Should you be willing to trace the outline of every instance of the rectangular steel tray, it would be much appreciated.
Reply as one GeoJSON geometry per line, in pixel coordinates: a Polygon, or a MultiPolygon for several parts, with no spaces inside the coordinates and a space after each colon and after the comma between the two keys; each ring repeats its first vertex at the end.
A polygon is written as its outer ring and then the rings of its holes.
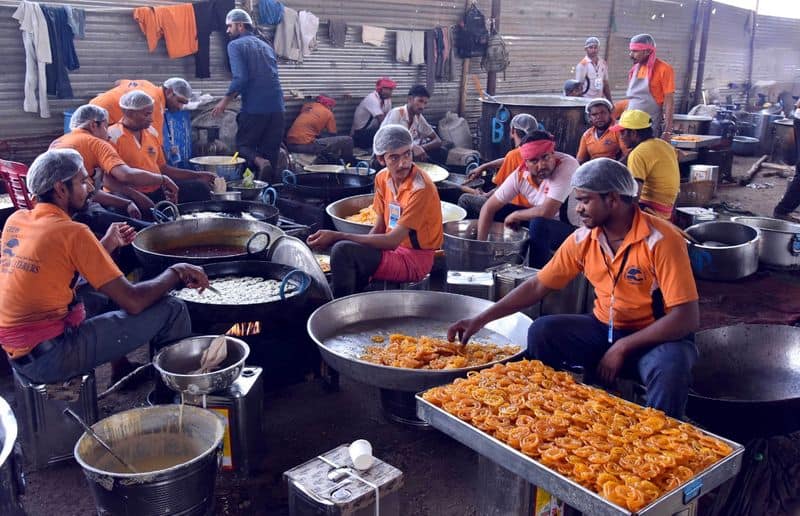
{"type": "Polygon", "coordinates": [[[707,135],[682,134],[681,136],[692,136],[701,139],[698,141],[689,141],[671,140],[671,144],[675,147],[682,149],[696,149],[713,145],[719,143],[721,140],[721,136],[707,135]]]}
{"type": "Polygon", "coordinates": [[[744,447],[737,443],[704,431],[708,435],[721,439],[733,448],[731,455],[713,465],[693,478],[690,482],[663,495],[649,505],[634,513],[616,505],[555,471],[550,469],[513,448],[430,403],[424,400],[420,393],[416,395],[417,416],[435,428],[533,484],[544,489],[573,508],[593,516],[671,516],[686,507],[689,502],[717,487],[737,474],[741,467],[744,447]]]}

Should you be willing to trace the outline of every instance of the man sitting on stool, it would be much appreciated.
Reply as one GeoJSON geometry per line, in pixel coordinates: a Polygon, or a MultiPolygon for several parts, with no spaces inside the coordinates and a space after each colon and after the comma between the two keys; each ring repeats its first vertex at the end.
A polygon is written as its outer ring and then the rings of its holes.
{"type": "Polygon", "coordinates": [[[555,144],[550,134],[543,131],[533,131],[519,149],[524,163],[497,188],[481,209],[478,225],[478,240],[487,240],[496,213],[509,203],[517,196],[522,195],[532,207],[512,212],[503,219],[506,226],[514,227],[527,223],[530,233],[530,266],[540,268],[548,261],[551,251],[559,246],[574,228],[570,224],[559,220],[559,214],[562,204],[566,201],[570,191],[570,181],[573,173],[578,167],[577,161],[569,155],[555,151],[555,144]]]}
{"type": "Polygon", "coordinates": [[[132,241],[134,230],[125,224],[114,223],[100,242],[85,225],[72,221],[70,216],[83,209],[93,189],[79,153],[73,149],[49,150],[34,161],[27,175],[27,188],[38,200],[33,210],[20,210],[10,215],[0,238],[0,343],[15,370],[36,383],[55,383],[85,373],[104,363],[123,359],[127,353],[148,342],[157,346],[188,336],[191,331],[189,315],[183,302],[165,294],[182,284],[201,289],[208,286],[208,279],[201,268],[187,264],[176,264],[154,279],[131,285],[108,254],[132,241]],[[87,314],[82,303],[76,302],[74,288],[80,275],[122,309],[102,314],[87,314]]]}
{"type": "Polygon", "coordinates": [[[286,138],[289,151],[317,155],[316,163],[337,163],[340,159],[350,163],[353,159],[353,139],[347,135],[336,136],[337,128],[333,110],[336,103],[334,99],[321,94],[314,102],[310,102],[303,105],[300,113],[292,125],[286,138]]]}

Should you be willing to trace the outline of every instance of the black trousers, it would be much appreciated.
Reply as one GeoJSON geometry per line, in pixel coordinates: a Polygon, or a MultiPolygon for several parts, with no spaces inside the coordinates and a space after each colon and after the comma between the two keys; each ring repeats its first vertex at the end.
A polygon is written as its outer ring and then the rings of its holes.
{"type": "Polygon", "coordinates": [[[198,51],[195,55],[195,77],[200,78],[210,78],[210,33],[217,31],[222,35],[223,54],[225,59],[227,69],[230,70],[226,46],[228,41],[227,37],[225,20],[227,12],[235,7],[234,0],[211,0],[203,2],[196,2],[192,4],[194,11],[197,29],[198,51]]]}
{"type": "Polygon", "coordinates": [[[774,215],[786,215],[796,210],[800,204],[800,160],[795,167],[795,173],[793,181],[788,185],[785,194],[776,206],[774,210],[774,215]]]}
{"type": "Polygon", "coordinates": [[[331,253],[332,291],[335,298],[339,298],[363,291],[369,282],[370,278],[379,267],[382,256],[382,250],[372,248],[350,241],[339,241],[333,246],[331,253]]]}
{"type": "Polygon", "coordinates": [[[273,177],[279,177],[280,171],[275,170],[279,155],[280,145],[283,138],[285,126],[284,112],[260,114],[240,113],[237,116],[237,131],[236,142],[239,153],[247,162],[247,166],[256,174],[259,168],[255,165],[255,158],[259,157],[267,159],[273,167],[273,177]]]}

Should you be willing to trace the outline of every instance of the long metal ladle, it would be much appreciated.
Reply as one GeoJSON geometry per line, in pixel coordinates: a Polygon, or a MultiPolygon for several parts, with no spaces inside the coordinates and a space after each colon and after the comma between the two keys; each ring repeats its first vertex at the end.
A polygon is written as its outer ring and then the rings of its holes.
{"type": "Polygon", "coordinates": [[[70,409],[67,408],[62,412],[74,419],[85,431],[88,434],[108,452],[114,458],[133,473],[139,473],[136,469],[114,452],[109,445],[104,442],[83,420],[80,416],[70,409]]]}

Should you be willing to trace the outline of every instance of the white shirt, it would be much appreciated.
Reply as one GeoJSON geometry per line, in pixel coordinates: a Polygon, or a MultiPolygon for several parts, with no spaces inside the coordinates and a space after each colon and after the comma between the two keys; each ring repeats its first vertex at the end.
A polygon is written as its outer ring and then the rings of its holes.
{"type": "Polygon", "coordinates": [[[389,112],[392,108],[392,103],[391,98],[385,99],[381,99],[378,91],[373,91],[360,102],[355,111],[352,124],[351,135],[357,130],[375,127],[378,125],[376,118],[389,112]]]}
{"type": "MultiPolygon", "coordinates": [[[[549,178],[545,179],[537,186],[530,173],[523,163],[515,172],[509,175],[493,194],[495,198],[504,204],[509,204],[518,194],[526,198],[532,207],[542,206],[547,198],[563,203],[568,197],[571,191],[570,182],[573,174],[579,165],[578,160],[564,153],[554,152],[555,157],[559,161],[555,170],[549,178]]],[[[558,211],[552,218],[558,220],[559,216],[558,211]]]]}
{"type": "Polygon", "coordinates": [[[603,87],[604,81],[608,81],[608,71],[606,62],[602,58],[598,58],[598,63],[596,67],[588,57],[584,57],[576,67],[576,80],[581,83],[582,91],[586,89],[586,82],[587,76],[589,81],[589,89],[582,96],[588,98],[598,98],[603,97],[603,87]]]}
{"type": "Polygon", "coordinates": [[[422,114],[417,115],[412,122],[409,118],[406,105],[392,109],[384,119],[381,125],[384,126],[390,124],[398,124],[407,128],[411,134],[414,145],[422,145],[432,138],[436,133],[422,114]]]}

